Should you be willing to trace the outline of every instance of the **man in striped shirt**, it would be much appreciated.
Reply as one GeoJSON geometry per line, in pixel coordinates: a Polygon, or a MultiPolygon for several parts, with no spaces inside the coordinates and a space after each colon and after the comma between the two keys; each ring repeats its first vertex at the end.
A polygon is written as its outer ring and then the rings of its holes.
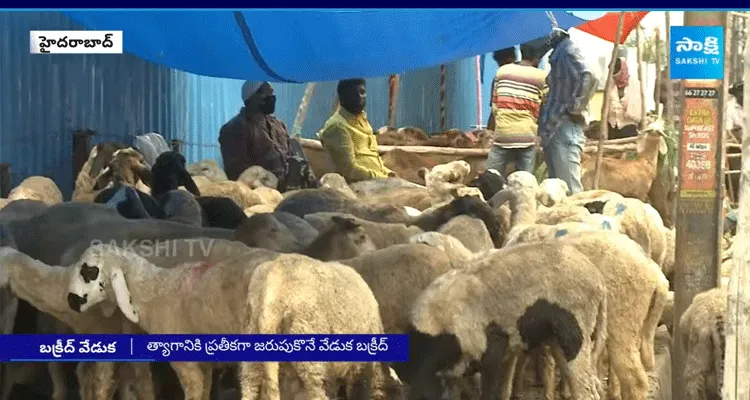
{"type": "Polygon", "coordinates": [[[583,130],[586,123],[585,115],[590,100],[597,86],[597,81],[588,67],[580,50],[571,40],[566,31],[555,27],[550,35],[550,43],[554,49],[550,56],[551,71],[547,77],[549,92],[541,108],[538,127],[538,133],[541,139],[549,178],[558,178],[566,182],[569,188],[569,194],[574,194],[583,190],[581,182],[580,158],[585,140],[583,130]]]}
{"type": "Polygon", "coordinates": [[[522,60],[515,64],[515,50],[511,48],[497,52],[493,55],[499,66],[493,81],[491,100],[492,111],[488,128],[494,132],[494,143],[488,154],[487,168],[496,170],[505,176],[508,161],[514,161],[516,171],[524,170],[533,173],[536,159],[537,129],[537,120],[541,103],[546,90],[545,72],[537,68],[539,58],[530,47],[521,45],[522,60]]]}

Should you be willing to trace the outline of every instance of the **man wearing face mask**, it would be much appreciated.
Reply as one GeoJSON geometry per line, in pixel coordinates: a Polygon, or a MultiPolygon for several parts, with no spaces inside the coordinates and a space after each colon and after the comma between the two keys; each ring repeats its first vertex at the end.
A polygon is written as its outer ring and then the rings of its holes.
{"type": "Polygon", "coordinates": [[[585,140],[583,130],[586,123],[585,115],[590,100],[597,86],[597,81],[588,67],[580,50],[571,40],[567,32],[558,28],[554,28],[549,39],[553,50],[549,59],[551,70],[547,77],[548,94],[541,108],[538,123],[538,134],[541,140],[549,178],[558,178],[566,182],[569,188],[569,195],[582,191],[580,164],[581,154],[585,140]]]}
{"type": "Polygon", "coordinates": [[[258,82],[246,81],[242,87],[242,98],[245,105],[236,116],[222,127],[220,131],[219,140],[225,173],[230,180],[236,180],[247,168],[257,165],[271,172],[283,181],[286,177],[287,162],[292,155],[292,148],[285,124],[274,117],[275,105],[276,98],[272,86],[267,82],[258,82]]]}
{"type": "Polygon", "coordinates": [[[333,162],[337,172],[345,178],[349,183],[377,178],[383,178],[395,176],[393,172],[385,167],[379,154],[377,142],[365,111],[366,99],[366,92],[365,79],[348,79],[339,82],[337,89],[340,105],[336,112],[330,117],[318,135],[333,162]]]}

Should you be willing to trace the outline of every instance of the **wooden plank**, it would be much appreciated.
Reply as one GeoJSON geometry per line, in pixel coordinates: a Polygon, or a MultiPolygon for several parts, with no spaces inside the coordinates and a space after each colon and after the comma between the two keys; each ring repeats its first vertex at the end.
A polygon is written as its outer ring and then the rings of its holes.
{"type": "MultiPolygon", "coordinates": [[[[675,327],[679,326],[679,319],[697,294],[715,287],[719,284],[721,258],[721,237],[723,201],[722,175],[723,171],[723,148],[722,143],[723,111],[720,105],[723,92],[722,80],[684,80],[676,97],[682,99],[680,123],[681,127],[679,150],[679,182],[676,223],[675,272],[674,282],[675,298],[673,313],[675,327]]],[[[687,397],[685,390],[684,373],[685,355],[681,346],[674,346],[672,355],[673,367],[673,395],[675,400],[700,400],[687,397]]],[[[724,12],[685,12],[685,26],[724,25],[724,12]]]]}
{"type": "MultiPolygon", "coordinates": [[[[750,237],[750,204],[746,201],[739,201],[739,213],[737,227],[737,236],[734,241],[733,256],[733,263],[728,290],[728,308],[725,332],[725,348],[724,385],[722,391],[722,400],[750,400],[750,380],[746,377],[750,376],[750,291],[744,289],[750,287],[750,252],[747,244],[750,237]]],[[[750,103],[745,102],[744,107],[744,124],[742,146],[743,160],[750,160],[750,103]]],[[[750,196],[750,163],[744,161],[741,166],[740,189],[739,198],[745,200],[750,196]]],[[[750,65],[750,35],[748,35],[745,47],[745,66],[750,65]]],[[[745,67],[743,79],[750,82],[750,68],[745,67]]],[[[743,92],[745,97],[750,96],[750,90],[746,87],[743,92]]]]}

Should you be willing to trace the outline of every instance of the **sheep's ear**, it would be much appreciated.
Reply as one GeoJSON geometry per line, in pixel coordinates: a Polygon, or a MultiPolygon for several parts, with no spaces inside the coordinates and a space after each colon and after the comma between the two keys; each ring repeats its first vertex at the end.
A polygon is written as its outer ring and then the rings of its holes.
{"type": "Polygon", "coordinates": [[[110,167],[106,167],[99,175],[94,186],[93,190],[101,190],[105,188],[109,183],[112,177],[114,171],[110,167]]]}
{"type": "Polygon", "coordinates": [[[191,193],[195,196],[201,196],[200,190],[198,188],[191,175],[187,171],[184,167],[181,172],[180,183],[183,186],[191,193]]]}
{"type": "Polygon", "coordinates": [[[659,153],[663,155],[666,154],[668,149],[667,146],[666,142],[663,136],[660,136],[659,139],[659,153]]]}
{"type": "Polygon", "coordinates": [[[361,226],[357,221],[352,218],[349,218],[337,216],[333,216],[332,215],[331,220],[338,225],[344,227],[348,229],[355,229],[361,226]]]}
{"type": "Polygon", "coordinates": [[[423,167],[419,169],[417,173],[419,178],[425,180],[426,180],[426,176],[429,171],[427,168],[423,167]]]}
{"type": "Polygon", "coordinates": [[[112,272],[111,277],[111,285],[115,294],[117,305],[125,316],[132,322],[137,324],[139,321],[139,314],[132,304],[131,295],[124,277],[123,271],[119,268],[115,268],[112,272]]]}
{"type": "Polygon", "coordinates": [[[152,171],[147,167],[141,164],[134,167],[135,176],[136,176],[146,185],[150,187],[152,183],[152,171]]]}

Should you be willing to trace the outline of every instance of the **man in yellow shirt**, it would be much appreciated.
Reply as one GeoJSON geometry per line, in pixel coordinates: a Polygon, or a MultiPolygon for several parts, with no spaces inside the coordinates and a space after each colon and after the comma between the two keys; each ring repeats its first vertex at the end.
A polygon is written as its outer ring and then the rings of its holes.
{"type": "Polygon", "coordinates": [[[337,89],[340,105],[336,112],[330,117],[318,135],[323,145],[333,162],[337,172],[341,175],[350,183],[372,179],[396,176],[392,171],[385,167],[378,151],[378,145],[365,111],[366,99],[366,85],[364,79],[349,79],[339,81],[337,89]]]}

